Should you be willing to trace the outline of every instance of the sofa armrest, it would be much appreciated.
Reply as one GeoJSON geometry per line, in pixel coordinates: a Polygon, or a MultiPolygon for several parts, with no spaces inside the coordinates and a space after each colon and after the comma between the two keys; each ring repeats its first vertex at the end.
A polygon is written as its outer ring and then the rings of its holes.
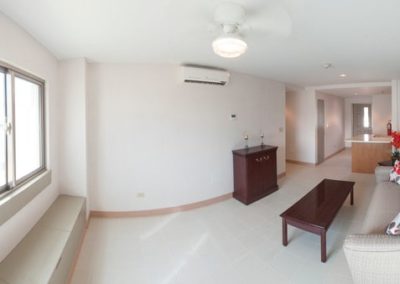
{"type": "Polygon", "coordinates": [[[377,166],[375,169],[375,175],[376,181],[377,183],[389,181],[389,178],[390,172],[393,167],[387,166],[377,166]]]}
{"type": "Polygon", "coordinates": [[[400,271],[397,264],[400,263],[400,237],[396,236],[378,235],[350,235],[346,237],[343,247],[344,251],[353,279],[354,283],[400,283],[400,271]]]}

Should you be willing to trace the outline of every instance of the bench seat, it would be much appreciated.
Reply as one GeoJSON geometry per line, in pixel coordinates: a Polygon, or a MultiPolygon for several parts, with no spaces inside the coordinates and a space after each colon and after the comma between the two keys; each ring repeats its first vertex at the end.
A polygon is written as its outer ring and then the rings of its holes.
{"type": "Polygon", "coordinates": [[[61,194],[50,207],[39,221],[24,238],[0,264],[0,284],[33,284],[56,283],[58,284],[67,282],[85,230],[86,218],[85,198],[62,195],[61,194]]]}

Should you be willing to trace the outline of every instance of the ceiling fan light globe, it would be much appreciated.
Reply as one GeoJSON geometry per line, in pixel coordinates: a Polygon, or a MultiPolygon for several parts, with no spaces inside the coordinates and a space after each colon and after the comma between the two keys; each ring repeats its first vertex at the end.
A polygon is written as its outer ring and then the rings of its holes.
{"type": "Polygon", "coordinates": [[[233,58],[238,57],[245,53],[247,49],[247,43],[239,37],[233,36],[222,36],[215,39],[212,44],[213,49],[216,54],[222,57],[229,58],[233,58]]]}

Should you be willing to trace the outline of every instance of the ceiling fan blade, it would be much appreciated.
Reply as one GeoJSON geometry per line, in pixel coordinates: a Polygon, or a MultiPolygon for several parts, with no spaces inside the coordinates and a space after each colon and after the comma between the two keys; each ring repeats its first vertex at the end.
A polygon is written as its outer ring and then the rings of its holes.
{"type": "Polygon", "coordinates": [[[283,5],[279,4],[268,5],[264,11],[260,11],[260,10],[253,14],[249,15],[245,22],[241,27],[241,31],[245,34],[254,32],[258,33],[262,32],[269,36],[276,36],[285,38],[290,36],[292,32],[292,22],[291,18],[289,14],[283,5]]]}
{"type": "Polygon", "coordinates": [[[208,23],[206,29],[210,34],[219,35],[217,34],[221,33],[221,31],[222,29],[220,24],[216,23],[208,23]]]}
{"type": "Polygon", "coordinates": [[[246,13],[244,8],[239,4],[231,2],[220,2],[216,7],[214,13],[214,21],[218,23],[231,25],[240,24],[244,21],[246,13]]]}

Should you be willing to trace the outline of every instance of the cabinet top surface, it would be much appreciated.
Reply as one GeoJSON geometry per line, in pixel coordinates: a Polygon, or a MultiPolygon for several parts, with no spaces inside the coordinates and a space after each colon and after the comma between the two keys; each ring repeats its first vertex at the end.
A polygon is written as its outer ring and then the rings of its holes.
{"type": "Polygon", "coordinates": [[[360,135],[350,138],[352,139],[346,139],[345,142],[360,143],[383,143],[390,144],[392,139],[391,136],[381,135],[376,135],[366,134],[362,134],[364,135],[360,135]]]}
{"type": "Polygon", "coordinates": [[[277,149],[279,147],[267,145],[260,145],[258,146],[257,146],[246,148],[241,149],[233,150],[233,154],[240,155],[244,156],[257,153],[259,152],[268,151],[272,151],[277,149]]]}

